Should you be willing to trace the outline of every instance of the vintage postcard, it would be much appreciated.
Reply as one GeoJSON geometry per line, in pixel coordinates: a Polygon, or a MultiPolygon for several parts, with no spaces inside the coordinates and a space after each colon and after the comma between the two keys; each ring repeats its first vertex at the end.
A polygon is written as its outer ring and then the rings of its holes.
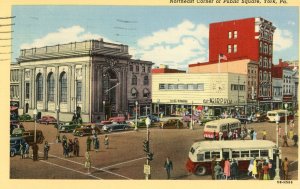
{"type": "Polygon", "coordinates": [[[51,188],[63,186],[75,188],[121,187],[144,188],[162,187],[173,188],[207,187],[212,188],[228,187],[232,188],[247,187],[299,188],[298,161],[299,157],[298,142],[299,127],[298,114],[299,52],[299,2],[292,0],[168,0],[148,2],[130,1],[67,1],[0,1],[0,35],[1,119],[3,123],[0,179],[6,188],[51,188]]]}

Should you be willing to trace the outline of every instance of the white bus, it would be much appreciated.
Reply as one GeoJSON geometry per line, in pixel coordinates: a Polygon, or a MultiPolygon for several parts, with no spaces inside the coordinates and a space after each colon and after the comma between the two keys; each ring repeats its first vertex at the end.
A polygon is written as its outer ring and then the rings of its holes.
{"type": "Polygon", "coordinates": [[[214,132],[215,134],[216,139],[219,139],[219,132],[222,131],[224,139],[227,139],[229,131],[232,131],[236,130],[238,131],[238,135],[240,135],[241,129],[241,123],[238,119],[230,118],[225,118],[227,119],[222,119],[211,121],[206,123],[204,127],[204,138],[207,139],[213,139],[214,137],[214,132]]]}
{"type": "MultiPolygon", "coordinates": [[[[188,156],[188,160],[186,164],[186,169],[190,172],[196,175],[203,175],[211,173],[211,163],[215,155],[216,161],[220,161],[223,168],[224,163],[224,159],[228,158],[230,159],[234,159],[238,161],[238,167],[240,172],[247,172],[250,160],[254,157],[257,159],[264,159],[268,158],[272,160],[276,158],[276,144],[271,141],[265,140],[228,140],[224,141],[203,141],[194,143],[191,147],[188,156]]],[[[275,160],[274,165],[275,168],[275,160]]]]}
{"type": "Polygon", "coordinates": [[[267,117],[269,122],[276,122],[276,116],[278,115],[280,119],[279,122],[285,122],[285,114],[287,114],[287,120],[288,122],[294,118],[291,112],[290,111],[282,110],[271,110],[273,111],[268,111],[267,113],[267,117]]]}

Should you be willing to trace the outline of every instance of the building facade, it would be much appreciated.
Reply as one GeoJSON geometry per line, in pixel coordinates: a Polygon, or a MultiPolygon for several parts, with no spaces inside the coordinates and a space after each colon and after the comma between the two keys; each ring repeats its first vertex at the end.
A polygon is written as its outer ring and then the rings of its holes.
{"type": "Polygon", "coordinates": [[[247,104],[242,107],[238,107],[244,109],[245,112],[255,112],[255,110],[258,106],[257,95],[258,90],[257,86],[258,82],[258,63],[249,59],[241,59],[243,60],[228,61],[220,63],[204,63],[190,64],[189,66],[188,73],[233,73],[247,75],[247,78],[244,84],[246,87],[245,91],[246,89],[247,97],[246,95],[247,100],[247,104]]]}
{"type": "Polygon", "coordinates": [[[271,22],[259,17],[257,18],[250,18],[214,23],[210,24],[209,37],[209,63],[218,62],[219,54],[221,53],[226,55],[228,61],[239,59],[250,59],[258,63],[258,89],[257,98],[260,105],[264,110],[270,109],[272,96],[272,84],[271,69],[273,62],[273,35],[276,28],[275,28],[271,22]]]}
{"type": "Polygon", "coordinates": [[[223,111],[231,112],[236,111],[236,107],[246,105],[247,97],[246,88],[245,84],[247,79],[246,74],[227,73],[176,73],[154,74],[152,75],[153,107],[153,113],[162,112],[166,115],[181,114],[177,111],[181,109],[191,110],[191,106],[196,107],[200,106],[205,108],[211,115],[220,115],[223,111]]]}
{"type": "Polygon", "coordinates": [[[60,119],[64,121],[71,121],[74,112],[80,112],[84,121],[99,121],[115,115],[122,114],[126,115],[133,111],[131,108],[132,101],[137,101],[141,107],[151,102],[151,72],[152,62],[132,59],[128,52],[128,46],[120,44],[107,43],[102,40],[91,40],[45,47],[28,49],[22,49],[18,59],[19,73],[19,98],[21,114],[26,113],[32,114],[35,108],[43,115],[52,115],[59,111],[60,119]]]}

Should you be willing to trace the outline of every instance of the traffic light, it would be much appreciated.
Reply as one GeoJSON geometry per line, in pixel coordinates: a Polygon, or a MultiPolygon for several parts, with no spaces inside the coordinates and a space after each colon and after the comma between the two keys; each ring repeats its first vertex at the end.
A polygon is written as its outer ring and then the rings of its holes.
{"type": "Polygon", "coordinates": [[[143,141],[143,143],[144,150],[147,154],[149,151],[149,142],[150,141],[147,140],[143,141]]]}
{"type": "Polygon", "coordinates": [[[147,154],[147,158],[150,162],[151,161],[153,160],[153,156],[154,154],[150,152],[148,153],[147,154]]]}

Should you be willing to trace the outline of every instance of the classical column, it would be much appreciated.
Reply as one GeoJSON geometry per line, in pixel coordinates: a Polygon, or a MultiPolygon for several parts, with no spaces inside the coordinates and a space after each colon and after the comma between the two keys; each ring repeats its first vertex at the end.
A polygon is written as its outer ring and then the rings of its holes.
{"type": "Polygon", "coordinates": [[[36,99],[36,84],[35,86],[36,82],[36,68],[32,68],[31,71],[32,72],[31,77],[31,90],[30,99],[31,109],[33,109],[37,108],[36,99]]]}
{"type": "MultiPolygon", "coordinates": [[[[25,108],[25,100],[24,95],[25,97],[24,93],[25,95],[25,86],[24,88],[25,82],[25,69],[20,69],[19,72],[20,73],[19,76],[19,107],[23,109],[25,108]]],[[[24,109],[23,112],[24,114],[24,109]]]]}
{"type": "Polygon", "coordinates": [[[127,107],[128,107],[127,89],[127,67],[123,67],[122,71],[123,73],[122,85],[121,84],[122,88],[122,111],[128,111],[127,107]]]}
{"type": "Polygon", "coordinates": [[[73,105],[73,101],[72,97],[73,99],[72,92],[73,83],[72,74],[73,76],[72,70],[72,66],[69,65],[68,67],[67,78],[67,90],[68,88],[67,93],[67,112],[72,112],[75,110],[71,108],[74,106],[71,107],[72,103],[73,105]]]}
{"type": "Polygon", "coordinates": [[[85,101],[86,103],[86,92],[89,88],[89,86],[86,82],[86,66],[88,65],[84,64],[82,66],[82,86],[81,95],[82,107],[81,109],[82,113],[86,113],[87,111],[85,101]]]}
{"type": "Polygon", "coordinates": [[[76,94],[75,92],[76,88],[75,84],[76,86],[75,79],[75,65],[73,65],[68,67],[70,72],[70,84],[67,85],[70,86],[70,102],[69,106],[70,108],[70,112],[74,112],[76,109],[75,105],[76,103],[76,94]]]}
{"type": "MultiPolygon", "coordinates": [[[[55,97],[54,101],[55,99],[55,107],[59,106],[60,105],[59,94],[59,85],[60,87],[59,82],[59,67],[57,66],[55,66],[55,73],[54,71],[55,75],[54,73],[55,77],[55,94],[54,99],[55,97]]],[[[60,110],[60,107],[59,108],[60,110]]]]}
{"type": "Polygon", "coordinates": [[[48,103],[47,103],[48,101],[47,96],[48,98],[47,91],[47,86],[48,88],[47,83],[47,67],[44,67],[43,70],[43,76],[44,74],[43,81],[43,103],[44,111],[48,111],[48,103]]]}

